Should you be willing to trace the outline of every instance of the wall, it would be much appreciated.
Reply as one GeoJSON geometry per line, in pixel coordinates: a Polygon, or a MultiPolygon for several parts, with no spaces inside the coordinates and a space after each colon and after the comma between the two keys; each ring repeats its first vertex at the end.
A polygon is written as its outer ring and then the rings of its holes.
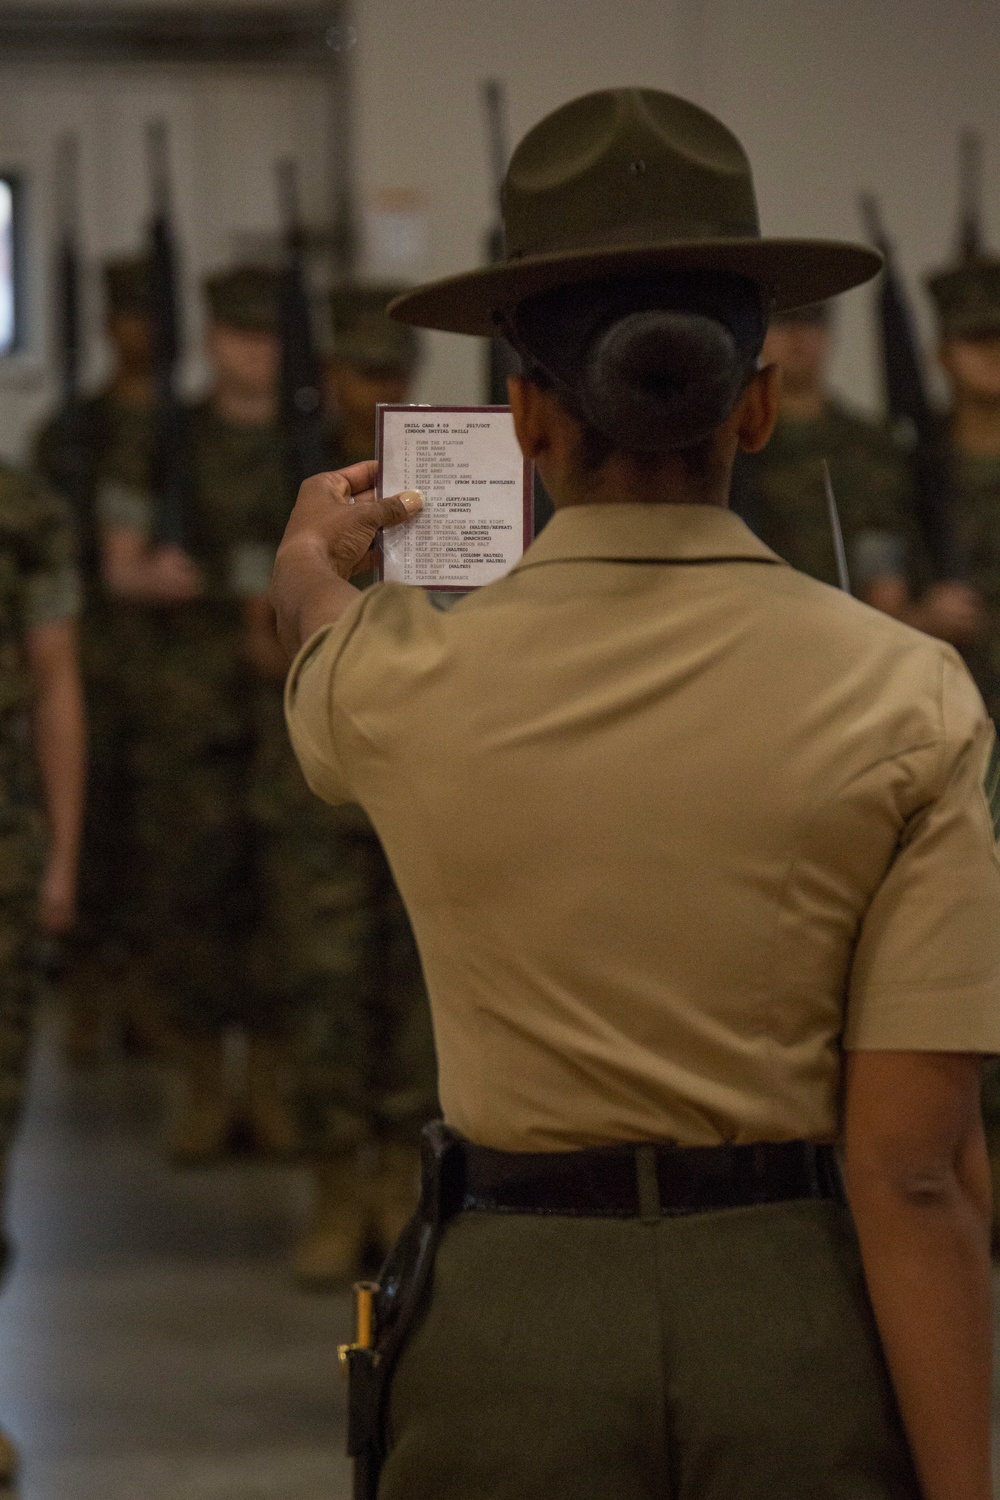
{"type": "MultiPolygon", "coordinates": [[[[580,92],[624,82],[676,89],[720,114],[744,140],[755,163],[763,223],[772,232],[857,237],[856,193],[864,185],[879,191],[911,282],[949,253],[954,215],[956,139],[963,124],[980,126],[987,140],[987,218],[1000,246],[1000,8],[991,0],[667,0],[354,0],[354,157],[359,199],[414,207],[427,243],[417,233],[407,270],[412,278],[447,274],[479,262],[492,209],[478,85],[490,73],[506,80],[514,140],[546,111],[580,92]]],[[[26,356],[0,367],[0,452],[16,454],[54,392],[45,323],[52,167],[57,135],[72,126],[82,137],[86,242],[91,260],[137,245],[146,211],[141,132],[149,116],[164,112],[173,123],[179,217],[184,236],[192,340],[198,332],[197,278],[205,268],[277,231],[271,164],[288,150],[301,158],[312,217],[322,219],[330,191],[326,86],[316,75],[224,70],[19,68],[0,63],[0,166],[20,165],[33,184],[31,248],[32,344],[26,356]]],[[[422,399],[465,400],[481,396],[482,350],[472,341],[435,334],[418,392],[422,399]]],[[[877,396],[870,342],[870,292],[845,298],[834,379],[851,398],[870,405],[877,396]]],[[[187,378],[198,381],[198,361],[192,357],[187,378]]],[[[101,351],[97,340],[91,374],[97,375],[101,351]]]]}
{"type": "MultiPolygon", "coordinates": [[[[965,124],[980,127],[986,135],[988,221],[1000,248],[1000,8],[991,0],[723,0],[401,0],[355,0],[359,180],[368,191],[409,185],[424,197],[430,221],[429,248],[420,274],[444,275],[477,262],[490,208],[476,84],[491,72],[507,80],[514,138],[548,110],[581,91],[628,82],[674,89],[719,114],[744,141],[755,165],[763,225],[769,232],[855,238],[862,234],[855,199],[863,186],[878,191],[916,295],[918,274],[949,254],[953,231],[957,135],[965,124]]],[[[871,293],[865,289],[844,299],[834,379],[854,400],[871,405],[877,397],[871,346],[871,293]]],[[[421,387],[426,399],[469,398],[478,387],[479,353],[469,342],[438,334],[421,387]]]]}
{"type": "Polygon", "coordinates": [[[54,230],[54,167],[59,137],[69,130],[78,135],[80,158],[81,239],[87,262],[86,307],[90,353],[84,379],[99,380],[104,354],[100,337],[99,263],[107,256],[135,252],[141,245],[149,210],[145,160],[145,126],[159,116],[169,121],[178,235],[181,245],[190,356],[183,376],[188,387],[198,386],[202,373],[198,352],[201,322],[199,283],[204,272],[259,244],[277,246],[278,212],[273,163],[282,155],[296,154],[302,166],[304,203],[312,218],[325,218],[327,198],[328,83],[314,72],[238,68],[126,67],[79,68],[62,65],[0,67],[0,168],[22,171],[28,184],[27,286],[29,340],[27,350],[0,365],[0,453],[16,457],[24,451],[33,428],[55,397],[54,372],[49,326],[50,248],[54,230]]]}

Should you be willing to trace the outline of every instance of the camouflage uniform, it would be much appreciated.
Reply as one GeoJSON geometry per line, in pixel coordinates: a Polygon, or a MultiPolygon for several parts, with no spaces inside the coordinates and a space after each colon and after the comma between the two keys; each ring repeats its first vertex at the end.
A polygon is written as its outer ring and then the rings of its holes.
{"type": "MultiPolygon", "coordinates": [[[[407,915],[376,833],[360,808],[330,808],[308,791],[290,747],[277,694],[268,703],[259,743],[255,806],[266,834],[269,918],[297,1017],[297,1075],[303,1147],[317,1164],[318,1203],[313,1227],[299,1247],[295,1265],[301,1281],[318,1286],[350,1275],[367,1236],[380,1246],[393,1239],[412,1208],[415,1145],[421,1126],[437,1113],[436,1066],[429,1010],[421,966],[407,915]]],[[[381,312],[393,289],[334,293],[331,303],[335,358],[366,375],[409,374],[418,350],[412,330],[389,322],[381,312]]],[[[371,439],[364,453],[349,453],[338,433],[331,433],[329,467],[338,469],[374,453],[374,410],[371,439]]]]}
{"type": "MultiPolygon", "coordinates": [[[[71,502],[84,594],[80,634],[80,658],[87,705],[88,733],[88,779],[79,890],[79,927],[74,942],[76,958],[66,982],[89,1013],[78,1017],[80,1052],[89,1051],[97,1042],[96,1009],[107,996],[89,994],[92,985],[102,992],[112,977],[124,982],[122,963],[141,947],[143,874],[136,839],[132,753],[135,736],[127,661],[142,623],[139,609],[111,600],[102,587],[96,507],[104,483],[146,488],[152,431],[150,409],[123,405],[108,388],[82,401],[74,412],[57,414],[37,435],[34,460],[40,473],[71,502]]],[[[148,317],[148,266],[144,260],[113,261],[103,268],[108,312],[148,317]]]]}
{"type": "MultiPolygon", "coordinates": [[[[962,453],[952,448],[949,453],[949,474],[957,550],[967,569],[968,580],[979,592],[987,608],[988,628],[984,638],[963,652],[994,722],[1000,726],[1000,456],[962,453]]],[[[942,270],[927,280],[943,336],[960,339],[1000,335],[1000,259],[982,259],[942,270]]]]}
{"type": "Polygon", "coordinates": [[[261,694],[262,718],[256,765],[254,806],[263,838],[267,942],[278,970],[270,977],[283,996],[281,1010],[296,1013],[296,1071],[303,1147],[313,1158],[336,1156],[375,1139],[413,1140],[436,1109],[436,1073],[429,1016],[420,963],[409,922],[375,832],[360,809],[333,809],[320,802],[307,788],[289,747],[279,696],[261,694]]]}
{"type": "Polygon", "coordinates": [[[827,459],[844,535],[852,586],[859,593],[873,577],[885,574],[915,578],[920,572],[920,553],[907,508],[909,483],[906,464],[886,430],[830,400],[818,420],[797,420],[780,415],[770,444],[759,454],[746,457],[740,468],[745,483],[734,492],[734,506],[762,539],[794,567],[834,586],[838,583],[833,541],[824,486],[823,461],[827,459]]]}
{"type": "Polygon", "coordinates": [[[44,847],[44,833],[35,783],[29,720],[33,686],[23,647],[26,630],[73,617],[79,609],[79,586],[73,559],[73,536],[64,504],[29,479],[6,466],[0,466],[0,873],[0,1133],[0,1160],[5,1160],[16,1132],[23,1095],[37,984],[33,950],[37,897],[44,847]]]}
{"type": "MultiPolygon", "coordinates": [[[[135,764],[139,788],[138,833],[149,877],[148,913],[157,944],[156,961],[180,1031],[217,1034],[233,1022],[267,1032],[277,1024],[270,998],[263,993],[253,942],[259,915],[259,886],[248,798],[248,777],[254,741],[253,679],[244,658],[243,599],[260,589],[260,556],[275,545],[266,528],[273,511],[273,487],[282,481],[280,442],[274,427],[234,427],[202,403],[187,414],[195,483],[187,527],[187,547],[207,576],[207,595],[193,602],[146,610],[133,662],[144,684],[135,704],[138,722],[135,764]]],[[[105,485],[103,521],[149,531],[153,518],[148,493],[105,485]]]]}
{"type": "MultiPolygon", "coordinates": [[[[989,622],[984,637],[962,651],[995,724],[1000,728],[1000,456],[963,453],[952,447],[948,456],[952,511],[957,551],[967,568],[967,581],[980,592],[989,622]]],[[[942,336],[961,339],[1000,335],[1000,259],[983,258],[941,270],[927,280],[935,307],[942,336]]],[[[993,1182],[993,1254],[1000,1252],[1000,1062],[993,1060],[986,1064],[983,1077],[982,1102],[993,1182]]],[[[998,753],[994,753],[992,789],[995,824],[1000,816],[1000,795],[996,788],[998,753]]]]}
{"type": "MultiPolygon", "coordinates": [[[[136,649],[136,633],[143,630],[145,610],[110,599],[101,584],[95,513],[102,491],[125,486],[132,490],[147,487],[152,414],[147,410],[122,406],[105,390],[82,404],[79,419],[89,458],[86,488],[74,509],[84,592],[80,650],[88,717],[88,782],[79,896],[81,943],[112,959],[139,946],[143,923],[141,893],[144,883],[135,837],[135,795],[132,760],[135,732],[132,698],[135,685],[129,661],[136,649]]],[[[39,470],[57,487],[62,467],[58,450],[62,433],[58,421],[48,425],[39,436],[36,453],[39,470]]]]}

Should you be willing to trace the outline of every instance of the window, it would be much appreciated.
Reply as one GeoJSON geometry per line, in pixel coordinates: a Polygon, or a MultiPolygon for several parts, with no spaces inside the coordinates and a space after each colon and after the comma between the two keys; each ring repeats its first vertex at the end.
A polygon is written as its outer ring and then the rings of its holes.
{"type": "Polygon", "coordinates": [[[19,228],[19,192],[16,178],[8,174],[0,174],[0,357],[14,352],[20,344],[20,313],[18,291],[18,269],[17,243],[19,228]]]}

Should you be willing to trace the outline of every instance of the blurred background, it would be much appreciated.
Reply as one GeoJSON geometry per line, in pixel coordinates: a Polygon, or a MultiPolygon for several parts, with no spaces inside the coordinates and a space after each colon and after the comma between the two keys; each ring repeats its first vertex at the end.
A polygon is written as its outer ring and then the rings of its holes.
{"type": "MultiPolygon", "coordinates": [[[[796,0],[625,0],[610,6],[591,0],[505,0],[361,0],[326,10],[278,4],[297,23],[277,45],[251,29],[257,5],[234,3],[211,48],[168,14],[185,6],[17,3],[0,6],[0,169],[16,175],[22,187],[23,322],[18,352],[0,363],[0,449],[16,455],[54,394],[47,298],[57,140],[69,129],[80,137],[81,241],[91,262],[136,248],[148,210],[143,155],[145,122],[154,115],[169,121],[192,350],[196,349],[199,309],[195,288],[202,271],[276,240],[279,220],[273,177],[274,159],[292,153],[301,164],[305,215],[319,229],[349,220],[359,275],[412,281],[455,271],[480,259],[494,207],[479,85],[489,75],[505,82],[512,143],[544,112],[580,92],[626,82],[674,90],[720,115],[744,142],[754,163],[763,225],[768,233],[858,236],[858,190],[877,190],[905,271],[913,279],[952,255],[957,197],[957,140],[963,126],[984,133],[987,233],[1000,233],[990,211],[1000,183],[1000,26],[991,0],[837,1],[811,6],[796,0]]],[[[859,291],[845,304],[834,368],[834,383],[868,406],[877,401],[867,291],[859,291]]],[[[436,334],[417,389],[421,400],[470,400],[479,390],[480,356],[465,340],[436,334]]],[[[95,330],[100,318],[95,272],[89,313],[95,330]]],[[[197,352],[191,352],[187,380],[201,379],[197,352]]]]}
{"type": "Polygon", "coordinates": [[[865,239],[858,195],[875,194],[909,301],[931,403],[957,417],[947,435],[929,419],[915,444],[906,401],[886,412],[876,287],[850,293],[833,317],[787,331],[790,412],[772,494],[761,468],[757,496],[791,519],[790,560],[835,582],[819,460],[828,456],[869,601],[960,644],[1000,640],[1000,541],[978,573],[955,567],[931,515],[916,566],[900,561],[931,453],[953,441],[952,488],[974,458],[990,518],[1000,509],[1000,52],[1000,12],[984,0],[375,0],[172,3],[0,0],[0,458],[17,467],[37,459],[75,507],[84,589],[84,681],[91,718],[91,787],[78,930],[35,955],[44,986],[23,1130],[9,1161],[9,1222],[18,1257],[0,1303],[0,1500],[339,1500],[351,1493],[335,1344],[351,1333],[351,1276],[374,1268],[413,1200],[413,1126],[433,1111],[433,1054],[387,1082],[375,1064],[424,1006],[418,962],[373,831],[313,822],[281,729],[280,682],[262,593],[298,475],[367,454],[375,400],[474,403],[489,398],[489,349],[477,341],[432,333],[421,346],[384,326],[382,289],[458,272],[497,253],[498,181],[514,143],[544,114],[582,92],[627,84],[677,92],[719,116],[748,148],[765,234],[865,239]],[[169,1027],[169,914],[228,838],[259,899],[212,980],[223,989],[279,907],[300,921],[276,925],[271,967],[300,975],[305,948],[323,950],[287,1003],[300,1031],[274,1039],[227,1011],[205,1047],[169,1027]],[[197,474],[180,475],[202,520],[241,485],[254,525],[213,555],[196,527],[170,535],[159,510],[175,478],[154,461],[161,417],[208,392],[192,415],[197,474]],[[992,277],[987,323],[950,330],[994,362],[980,381],[943,380],[925,274],[970,260],[992,277]],[[167,208],[176,267],[177,356],[162,382],[148,259],[151,219],[167,208]],[[182,658],[183,608],[198,640],[229,630],[217,698],[236,725],[224,750],[201,740],[203,657],[182,658]],[[364,1054],[357,1119],[347,1131],[332,1079],[352,1046],[364,1054]],[[365,940],[347,959],[330,892],[346,873],[365,940]],[[352,968],[365,1042],[346,1037],[331,974],[352,968]],[[223,827],[198,778],[203,751],[236,811],[223,827]],[[972,183],[978,243],[960,245],[963,136],[967,209],[972,183]],[[305,298],[275,314],[275,285],[290,270],[305,298]],[[145,901],[160,846],[174,886],[145,901]],[[206,837],[178,854],[178,808],[206,837]],[[69,324],[56,251],[73,250],[69,324]],[[135,717],[173,693],[178,722],[135,717]],[[821,537],[816,566],[793,552],[806,533],[821,537]],[[88,473],[81,467],[82,417],[94,418],[88,473]],[[206,277],[251,262],[252,275],[212,281],[206,277]],[[183,1080],[187,1105],[161,1139],[183,1080]],[[894,429],[856,423],[840,400],[894,429]]]}

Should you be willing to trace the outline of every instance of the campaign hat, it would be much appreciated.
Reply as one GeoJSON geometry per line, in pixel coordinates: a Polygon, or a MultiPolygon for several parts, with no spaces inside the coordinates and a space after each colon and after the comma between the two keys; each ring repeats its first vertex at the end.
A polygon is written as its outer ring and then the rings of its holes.
{"type": "Polygon", "coordinates": [[[940,331],[944,335],[958,338],[1000,334],[1000,258],[983,256],[971,259],[955,266],[943,269],[929,276],[926,283],[937,313],[940,331]]]}
{"type": "Polygon", "coordinates": [[[214,322],[244,331],[274,333],[279,325],[280,273],[271,266],[246,264],[225,269],[206,278],[204,288],[209,314],[214,322]]]}
{"type": "Polygon", "coordinates": [[[505,311],[529,296],[569,283],[633,274],[699,270],[737,274],[758,285],[767,306],[779,311],[821,301],[869,280],[881,266],[881,257],[870,247],[833,240],[762,237],[750,162],[735,135],[710,113],[675,95],[646,88],[615,88],[585,95],[557,109],[528,132],[515,151],[503,185],[502,199],[506,254],[500,263],[417,287],[393,301],[390,316],[416,326],[484,336],[495,334],[505,311]]]}
{"type": "Polygon", "coordinates": [[[413,328],[390,319],[386,313],[386,306],[404,290],[398,285],[339,285],[330,291],[328,299],[332,345],[329,351],[333,358],[367,373],[386,372],[408,376],[418,365],[421,351],[418,336],[413,328]]]}

